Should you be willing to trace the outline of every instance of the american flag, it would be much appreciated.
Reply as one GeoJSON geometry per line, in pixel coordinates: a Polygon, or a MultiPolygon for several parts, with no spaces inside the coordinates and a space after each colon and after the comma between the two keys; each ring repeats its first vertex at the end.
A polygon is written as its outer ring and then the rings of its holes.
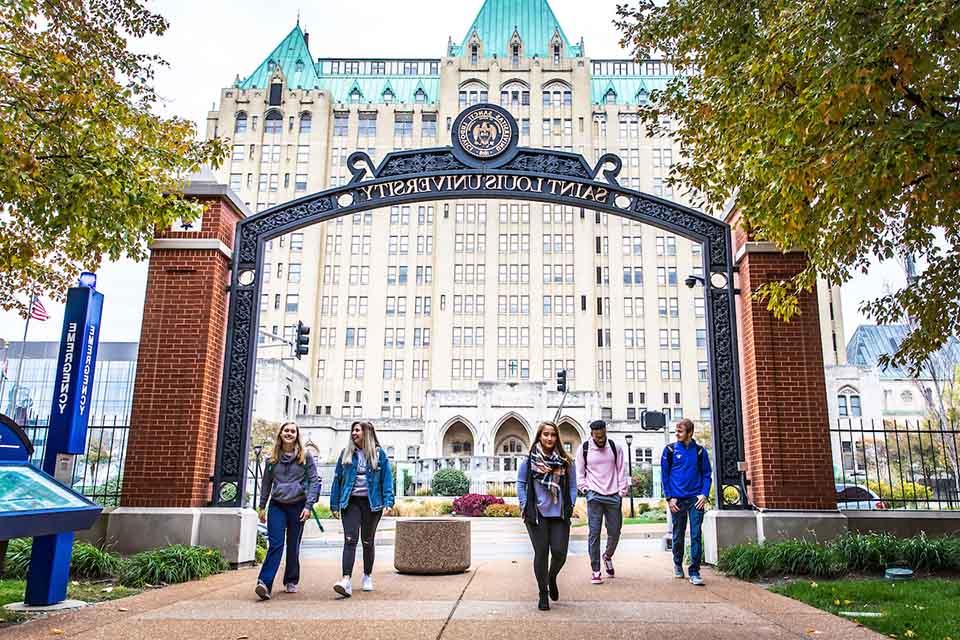
{"type": "Polygon", "coordinates": [[[38,297],[35,295],[32,297],[29,314],[31,318],[40,321],[45,321],[49,319],[49,314],[38,297]]]}

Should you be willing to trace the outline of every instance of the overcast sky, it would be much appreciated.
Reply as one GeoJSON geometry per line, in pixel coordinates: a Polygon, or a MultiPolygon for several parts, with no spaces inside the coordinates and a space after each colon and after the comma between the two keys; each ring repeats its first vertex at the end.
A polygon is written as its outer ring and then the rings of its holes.
{"type": "MultiPolygon", "coordinates": [[[[207,111],[214,107],[221,88],[250,73],[294,26],[299,12],[301,25],[310,35],[310,50],[315,57],[442,57],[449,37],[461,41],[483,0],[370,0],[363,2],[264,0],[155,0],[148,5],[168,18],[171,29],[161,38],[135,45],[139,49],[160,54],[170,65],[157,71],[157,87],[164,100],[161,110],[165,115],[177,114],[197,122],[199,136],[204,134],[207,111]]],[[[102,341],[138,341],[146,279],[146,264],[105,264],[100,270],[98,288],[105,296],[102,341]]],[[[551,5],[569,39],[574,42],[584,37],[588,57],[619,57],[627,54],[618,47],[619,36],[612,24],[617,1],[551,0],[551,5]]],[[[844,288],[845,331],[848,339],[858,324],[868,321],[857,314],[860,300],[881,295],[885,281],[897,286],[901,277],[896,266],[881,265],[844,288]]],[[[45,322],[31,322],[28,340],[59,340],[63,315],[62,306],[45,298],[44,303],[52,318],[45,322]]],[[[0,339],[21,340],[24,322],[13,314],[0,312],[0,339]]]]}

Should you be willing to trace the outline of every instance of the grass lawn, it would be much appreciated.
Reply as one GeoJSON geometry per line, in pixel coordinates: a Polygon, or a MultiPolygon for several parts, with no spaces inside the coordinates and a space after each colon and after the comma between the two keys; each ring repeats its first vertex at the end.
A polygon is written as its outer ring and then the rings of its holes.
{"type": "Polygon", "coordinates": [[[801,601],[835,615],[841,612],[880,612],[882,617],[842,617],[859,622],[864,626],[891,637],[944,640],[949,639],[960,640],[960,594],[960,580],[934,579],[919,579],[910,581],[894,582],[881,579],[860,579],[816,582],[805,580],[771,587],[772,591],[801,601]]]}
{"type": "MultiPolygon", "coordinates": [[[[80,600],[87,602],[100,602],[122,598],[139,593],[140,590],[125,587],[106,582],[93,583],[71,582],[68,588],[68,598],[80,600]]],[[[25,619],[23,615],[3,610],[3,605],[16,602],[22,602],[25,589],[25,580],[4,579],[0,581],[0,627],[6,623],[18,622],[25,619]]]]}
{"type": "MultiPolygon", "coordinates": [[[[649,511],[634,518],[625,517],[623,521],[623,525],[646,524],[666,524],[666,516],[665,512],[659,511],[649,511]]],[[[587,526],[587,520],[573,520],[572,528],[587,526]]]]}

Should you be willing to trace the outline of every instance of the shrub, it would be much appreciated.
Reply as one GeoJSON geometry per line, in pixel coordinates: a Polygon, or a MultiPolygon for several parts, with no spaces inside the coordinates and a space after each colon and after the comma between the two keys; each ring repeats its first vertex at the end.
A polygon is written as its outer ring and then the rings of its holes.
{"type": "Polygon", "coordinates": [[[506,486],[508,485],[494,485],[488,489],[488,494],[497,497],[517,497],[516,489],[514,485],[506,486]]]}
{"type": "Polygon", "coordinates": [[[741,544],[729,548],[721,552],[717,566],[721,572],[746,580],[766,575],[771,569],[772,563],[770,558],[772,546],[755,544],[741,544]]]}
{"type": "Polygon", "coordinates": [[[415,496],[420,497],[432,496],[434,491],[429,487],[421,487],[415,491],[415,496]]]}
{"type": "Polygon", "coordinates": [[[100,548],[85,542],[78,542],[74,544],[71,563],[71,573],[75,578],[91,580],[97,580],[114,577],[120,573],[123,562],[118,554],[100,548]]]}
{"type": "Polygon", "coordinates": [[[467,494],[456,499],[453,503],[453,512],[458,515],[473,517],[479,517],[484,515],[484,512],[487,507],[494,504],[504,504],[503,499],[495,496],[476,494],[467,494]]]}
{"type": "Polygon", "coordinates": [[[649,497],[653,496],[653,472],[652,468],[648,468],[635,471],[632,476],[630,491],[634,497],[649,497]]]}
{"type": "Polygon", "coordinates": [[[332,513],[328,504],[315,503],[313,509],[318,518],[323,519],[332,519],[332,513]]]}
{"type": "Polygon", "coordinates": [[[900,539],[886,533],[856,534],[849,533],[825,544],[797,540],[764,545],[751,544],[735,546],[722,552],[718,564],[719,570],[742,579],[751,579],[777,573],[821,577],[836,577],[851,572],[882,572],[891,565],[904,564],[916,570],[935,571],[954,571],[960,568],[960,537],[954,536],[931,539],[922,534],[910,538],[900,539]]]}
{"type": "Polygon", "coordinates": [[[139,553],[127,559],[120,577],[121,585],[139,588],[149,585],[156,585],[180,583],[205,577],[227,570],[229,566],[222,554],[217,550],[198,546],[173,545],[139,553]]]}
{"type": "Polygon", "coordinates": [[[465,474],[461,471],[456,469],[442,469],[434,475],[431,482],[433,491],[435,495],[444,496],[464,496],[469,490],[469,480],[465,474]]]}
{"type": "Polygon", "coordinates": [[[452,504],[448,501],[439,499],[435,500],[417,500],[410,499],[406,500],[399,500],[394,506],[390,513],[396,517],[428,517],[445,515],[449,514],[452,508],[452,504]]]}
{"type": "Polygon", "coordinates": [[[647,513],[651,508],[649,504],[645,502],[641,502],[636,505],[636,514],[642,514],[647,513]]]}
{"type": "MultiPolygon", "coordinates": [[[[886,503],[890,508],[899,508],[908,507],[919,501],[937,500],[934,493],[930,487],[917,483],[908,482],[891,484],[886,482],[871,481],[867,483],[868,488],[880,496],[882,501],[886,503]]],[[[924,508],[921,503],[920,508],[924,508]]]]}
{"type": "Polygon", "coordinates": [[[258,531],[256,539],[255,560],[257,564],[262,564],[265,559],[268,548],[268,538],[258,531]]]}
{"type": "Polygon", "coordinates": [[[780,572],[792,575],[807,575],[821,578],[836,577],[847,572],[846,560],[835,547],[821,545],[817,543],[800,540],[793,540],[771,545],[770,553],[771,568],[780,572]]]}
{"type": "Polygon", "coordinates": [[[32,546],[32,539],[28,538],[17,538],[9,541],[6,557],[3,577],[17,579],[25,579],[30,561],[32,546]]]}
{"type": "Polygon", "coordinates": [[[519,517],[521,513],[519,505],[511,504],[491,504],[485,508],[483,515],[487,517],[519,517]]]}

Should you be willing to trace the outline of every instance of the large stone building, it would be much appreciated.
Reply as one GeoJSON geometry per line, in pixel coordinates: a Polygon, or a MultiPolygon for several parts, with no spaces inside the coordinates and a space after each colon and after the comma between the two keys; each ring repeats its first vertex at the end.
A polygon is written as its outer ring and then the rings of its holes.
{"type": "MultiPolygon", "coordinates": [[[[585,437],[590,419],[604,417],[625,436],[646,407],[708,423],[711,419],[703,290],[684,286],[687,275],[702,275],[701,246],[658,229],[587,210],[524,201],[462,201],[398,207],[341,218],[274,240],[268,247],[260,312],[260,332],[292,338],[298,319],[312,326],[309,367],[311,416],[300,417],[322,457],[332,457],[343,444],[350,420],[364,416],[379,421],[381,438],[398,458],[474,457],[473,465],[511,466],[479,459],[525,452],[537,420],[552,417],[560,397],[553,389],[556,370],[566,368],[573,394],[564,413],[572,446],[585,437]]],[[[669,137],[650,137],[637,116],[638,107],[671,78],[672,68],[663,62],[589,59],[583,41],[571,42],[546,0],[486,0],[460,40],[448,42],[442,58],[314,58],[299,23],[253,72],[221,91],[218,110],[208,114],[207,136],[229,139],[233,152],[218,174],[255,212],[348,181],[347,157],[361,149],[378,162],[392,150],[449,145],[451,124],[463,106],[490,101],[508,109],[520,124],[520,145],[570,150],[593,162],[608,151],[624,159],[620,183],[667,199],[684,200],[665,181],[680,150],[669,137]]],[[[826,361],[843,361],[838,291],[821,291],[826,361]]],[[[634,459],[642,464],[657,458],[663,434],[640,434],[638,427],[634,459]]]]}

